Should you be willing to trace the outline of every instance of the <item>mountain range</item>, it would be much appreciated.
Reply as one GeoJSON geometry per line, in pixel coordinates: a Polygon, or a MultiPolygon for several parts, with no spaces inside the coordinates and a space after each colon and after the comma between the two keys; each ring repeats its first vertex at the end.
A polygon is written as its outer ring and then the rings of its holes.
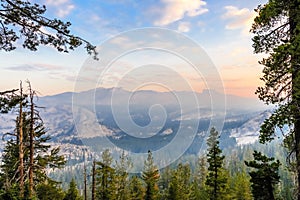
{"type": "MultiPolygon", "coordinates": [[[[71,160],[80,160],[84,154],[98,157],[103,149],[110,148],[117,152],[123,150],[134,153],[145,153],[149,150],[156,151],[166,147],[173,151],[182,151],[186,154],[196,154],[205,149],[205,141],[211,127],[215,126],[220,132],[220,145],[224,148],[251,143],[257,141],[260,124],[271,114],[270,108],[255,99],[222,94],[215,91],[205,90],[200,93],[183,91],[160,92],[148,90],[143,90],[132,92],[119,88],[97,88],[97,89],[75,93],[70,92],[49,96],[39,97],[36,105],[43,107],[40,112],[51,139],[52,145],[61,147],[63,153],[71,160]]],[[[15,125],[14,120],[16,115],[13,113],[0,115],[0,133],[12,132],[15,125]]],[[[2,141],[1,148],[5,145],[2,141]]]]}

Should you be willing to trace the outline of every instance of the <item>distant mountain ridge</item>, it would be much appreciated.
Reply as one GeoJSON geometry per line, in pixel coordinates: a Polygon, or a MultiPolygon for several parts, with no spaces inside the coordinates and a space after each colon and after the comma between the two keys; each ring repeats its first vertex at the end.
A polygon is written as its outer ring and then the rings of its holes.
{"type": "MultiPolygon", "coordinates": [[[[202,148],[204,140],[212,119],[218,122],[224,120],[224,125],[221,136],[223,146],[240,145],[257,141],[259,126],[268,114],[262,114],[267,108],[264,104],[255,99],[235,96],[233,95],[226,95],[226,105],[224,101],[224,95],[215,91],[205,90],[200,93],[182,91],[170,92],[160,92],[148,90],[140,90],[133,93],[120,88],[98,88],[96,89],[78,93],[68,92],[55,95],[40,97],[36,104],[46,108],[41,110],[41,114],[53,142],[60,145],[71,144],[80,146],[95,143],[95,140],[104,147],[106,142],[114,143],[116,145],[131,151],[137,152],[160,148],[170,142],[182,124],[185,124],[183,130],[188,130],[190,124],[198,124],[196,137],[188,150],[189,153],[197,153],[200,147],[202,148]],[[145,132],[139,132],[128,125],[125,129],[130,130],[130,134],[119,127],[120,123],[127,124],[128,118],[145,132]],[[113,109],[117,110],[119,125],[116,121],[116,115],[113,109]],[[130,116],[125,115],[128,107],[130,116]],[[192,102],[196,96],[198,103],[192,102]],[[74,103],[76,97],[81,99],[74,103]],[[94,105],[90,105],[89,102],[94,102],[94,105]],[[214,103],[210,100],[212,96],[214,103]],[[165,115],[161,112],[163,108],[165,115]],[[161,122],[164,122],[161,127],[161,122]]],[[[6,115],[0,115],[0,133],[11,132],[14,128],[15,114],[10,114],[6,115]]]]}
{"type": "Polygon", "coordinates": [[[185,91],[181,91],[161,92],[150,90],[140,90],[133,92],[131,92],[121,88],[97,88],[97,89],[85,91],[79,93],[69,92],[48,96],[40,97],[39,102],[44,106],[56,104],[71,104],[74,96],[79,95],[82,97],[87,96],[92,96],[94,99],[96,104],[107,105],[111,105],[112,94],[115,94],[114,98],[117,100],[125,96],[131,96],[132,98],[130,104],[149,104],[153,102],[158,102],[164,105],[173,105],[176,101],[174,94],[178,94],[188,99],[194,95],[195,95],[202,100],[199,104],[204,107],[210,104],[211,98],[215,98],[216,101],[220,99],[224,96],[226,99],[226,109],[244,110],[253,111],[262,110],[267,108],[264,104],[256,98],[250,98],[237,96],[229,94],[225,95],[217,92],[213,90],[203,90],[200,94],[199,92],[185,91]]]}

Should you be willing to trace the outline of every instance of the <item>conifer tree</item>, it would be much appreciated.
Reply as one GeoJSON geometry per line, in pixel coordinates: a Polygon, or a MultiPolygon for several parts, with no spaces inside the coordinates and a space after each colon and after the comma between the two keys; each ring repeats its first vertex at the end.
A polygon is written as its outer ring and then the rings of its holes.
{"type": "Polygon", "coordinates": [[[18,171],[20,179],[19,183],[20,189],[20,195],[19,193],[20,198],[23,198],[24,196],[24,152],[23,131],[24,124],[23,113],[23,103],[25,103],[26,103],[26,99],[25,102],[23,100],[23,90],[22,81],[20,84],[20,96],[22,100],[20,101],[19,106],[19,115],[17,119],[17,127],[18,131],[16,135],[17,137],[17,144],[19,147],[19,160],[18,171]]]}
{"type": "Polygon", "coordinates": [[[7,113],[17,106],[23,98],[20,94],[20,93],[19,89],[12,89],[14,90],[9,90],[1,92],[0,93],[0,113],[7,113]]]}
{"type": "Polygon", "coordinates": [[[79,194],[77,186],[74,179],[72,177],[72,179],[69,185],[69,188],[63,200],[80,200],[82,199],[79,194]]]}
{"type": "MultiPolygon", "coordinates": [[[[2,174],[1,175],[1,179],[5,180],[5,191],[10,191],[10,186],[14,185],[11,183],[18,183],[19,198],[25,197],[25,182],[29,184],[26,193],[26,198],[31,198],[34,194],[34,186],[47,180],[52,181],[46,174],[46,168],[61,168],[65,163],[64,157],[59,154],[59,148],[51,148],[51,145],[46,144],[50,137],[46,135],[45,127],[36,107],[34,106],[33,101],[27,99],[28,95],[24,93],[18,109],[19,113],[16,122],[16,127],[13,133],[6,134],[8,139],[6,144],[1,167],[2,174]],[[33,142],[35,147],[33,149],[33,142]]],[[[29,93],[32,92],[30,87],[29,93]]]]}
{"type": "Polygon", "coordinates": [[[65,194],[63,190],[58,186],[58,183],[50,181],[46,181],[42,183],[39,183],[36,187],[36,195],[39,200],[61,200],[64,198],[65,194]]]}
{"type": "Polygon", "coordinates": [[[84,164],[84,173],[83,171],[84,179],[84,200],[87,200],[87,171],[85,163],[84,164]]]}
{"type": "Polygon", "coordinates": [[[172,170],[170,166],[165,167],[163,170],[162,170],[160,174],[160,178],[158,183],[159,187],[159,189],[160,195],[159,193],[160,199],[166,199],[168,195],[169,186],[170,186],[171,179],[173,172],[173,168],[172,170]]]}
{"type": "Polygon", "coordinates": [[[92,200],[95,200],[96,198],[96,162],[94,158],[92,166],[92,188],[91,192],[92,190],[92,194],[91,197],[92,195],[92,200]]]}
{"type": "Polygon", "coordinates": [[[201,199],[206,200],[204,199],[209,199],[205,183],[206,182],[207,170],[207,162],[205,156],[200,156],[197,160],[195,167],[195,173],[194,171],[192,186],[191,199],[196,200],[201,199]]]}
{"type": "Polygon", "coordinates": [[[190,181],[191,177],[191,173],[189,165],[187,165],[179,164],[176,170],[174,170],[172,176],[170,184],[169,189],[168,199],[177,200],[186,199],[190,199],[191,191],[191,186],[190,181]]]}
{"type": "Polygon", "coordinates": [[[256,92],[261,100],[269,104],[275,104],[277,108],[268,119],[266,119],[261,127],[260,134],[260,142],[265,143],[270,141],[276,138],[276,128],[282,128],[286,125],[290,125],[290,131],[284,135],[286,144],[293,154],[289,154],[296,163],[296,171],[298,180],[297,199],[300,200],[300,106],[300,72],[299,68],[300,58],[300,0],[270,0],[264,5],[259,5],[255,11],[259,14],[254,20],[251,31],[255,34],[253,41],[254,52],[268,54],[269,57],[262,60],[260,64],[264,65],[262,80],[266,84],[258,88],[256,92]]]}
{"type": "Polygon", "coordinates": [[[144,200],[145,192],[145,190],[142,182],[139,177],[135,176],[134,176],[130,179],[129,184],[129,192],[128,199],[133,200],[144,200]]]}
{"type": "Polygon", "coordinates": [[[219,147],[219,135],[218,131],[216,131],[214,127],[210,130],[210,134],[207,140],[208,151],[207,156],[207,161],[209,165],[208,170],[208,174],[206,180],[206,185],[208,186],[208,190],[210,197],[210,199],[215,200],[222,199],[222,194],[226,186],[227,182],[227,178],[224,172],[223,163],[225,156],[222,155],[222,151],[219,147]]]}
{"type": "Polygon", "coordinates": [[[252,200],[251,186],[250,179],[244,170],[239,172],[236,172],[234,176],[231,178],[232,186],[232,199],[239,200],[252,200]]]}
{"type": "Polygon", "coordinates": [[[106,149],[102,154],[102,160],[97,162],[96,163],[97,167],[96,172],[96,196],[98,199],[102,199],[109,200],[116,199],[117,192],[116,187],[116,174],[115,170],[112,165],[113,158],[112,157],[108,149],[106,149]]]}
{"type": "Polygon", "coordinates": [[[154,163],[151,151],[148,151],[148,156],[144,163],[144,169],[142,173],[142,178],[144,181],[146,185],[145,194],[145,200],[156,200],[158,197],[159,188],[158,187],[158,181],[160,177],[159,171],[155,164],[154,163]]]}
{"type": "Polygon", "coordinates": [[[261,153],[261,152],[254,151],[253,155],[255,160],[251,161],[245,161],[245,164],[249,167],[256,169],[256,170],[249,173],[251,177],[250,182],[251,180],[252,193],[255,200],[262,200],[264,199],[275,200],[274,193],[275,187],[279,182],[279,177],[280,179],[278,172],[280,164],[281,163],[277,160],[276,162],[274,158],[269,158],[261,153]]]}
{"type": "Polygon", "coordinates": [[[126,156],[124,151],[123,151],[118,162],[116,162],[116,173],[115,182],[116,186],[117,198],[119,200],[127,200],[128,198],[128,191],[129,179],[128,172],[127,172],[132,166],[132,164],[128,156],[126,156]]]}
{"type": "Polygon", "coordinates": [[[46,6],[37,4],[30,1],[20,0],[1,0],[0,9],[0,24],[1,28],[0,37],[0,50],[9,51],[16,49],[16,43],[21,41],[22,46],[32,51],[36,51],[40,45],[49,45],[61,52],[68,52],[84,44],[86,49],[89,54],[93,53],[96,56],[95,46],[86,40],[78,36],[71,34],[70,28],[71,24],[70,22],[64,22],[59,19],[52,19],[47,17],[45,13],[46,11],[46,6]]]}

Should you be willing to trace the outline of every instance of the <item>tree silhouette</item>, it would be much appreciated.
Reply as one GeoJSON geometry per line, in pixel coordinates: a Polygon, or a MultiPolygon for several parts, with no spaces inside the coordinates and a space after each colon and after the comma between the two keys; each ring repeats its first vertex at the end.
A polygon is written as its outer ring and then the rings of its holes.
{"type": "Polygon", "coordinates": [[[153,200],[157,199],[157,194],[159,190],[157,182],[158,182],[160,176],[159,171],[155,165],[153,159],[151,151],[148,151],[148,155],[147,159],[144,163],[144,169],[142,173],[142,178],[146,184],[145,196],[145,200],[153,200]]]}
{"type": "Polygon", "coordinates": [[[210,197],[212,200],[216,200],[221,198],[221,194],[223,189],[224,191],[227,182],[227,178],[224,174],[223,162],[225,157],[225,156],[221,155],[222,151],[219,147],[219,135],[218,131],[216,131],[214,127],[210,130],[210,134],[207,140],[208,150],[207,157],[207,161],[209,165],[208,170],[208,174],[206,180],[206,185],[208,186],[209,190],[210,197]]]}
{"type": "Polygon", "coordinates": [[[269,158],[261,153],[261,152],[254,151],[253,155],[255,160],[251,161],[245,161],[245,164],[249,167],[256,169],[256,171],[252,171],[249,173],[251,177],[250,181],[252,184],[251,186],[254,199],[257,200],[261,200],[266,199],[273,200],[275,199],[274,194],[274,189],[275,185],[279,182],[278,168],[279,170],[280,163],[278,160],[274,162],[274,158],[269,158]]]}
{"type": "Polygon", "coordinates": [[[59,19],[50,19],[45,16],[46,6],[24,0],[1,0],[0,9],[0,50],[11,51],[16,49],[16,42],[21,42],[23,47],[33,51],[36,51],[40,45],[48,45],[52,46],[61,52],[68,52],[84,44],[85,49],[89,54],[93,54],[95,59],[97,56],[96,47],[86,40],[78,36],[71,34],[69,28],[72,24],[69,22],[64,22],[59,19]]]}
{"type": "Polygon", "coordinates": [[[270,0],[264,5],[259,5],[256,11],[258,15],[255,19],[251,30],[255,35],[253,38],[254,53],[265,53],[270,56],[262,60],[260,64],[264,65],[262,80],[264,81],[265,85],[258,88],[256,92],[261,100],[269,104],[277,104],[277,110],[267,119],[266,119],[261,127],[260,136],[260,142],[264,143],[275,139],[276,127],[282,128],[286,125],[290,125],[290,133],[285,135],[285,143],[295,155],[297,175],[298,179],[298,200],[300,200],[300,106],[300,29],[300,0],[270,0]]]}

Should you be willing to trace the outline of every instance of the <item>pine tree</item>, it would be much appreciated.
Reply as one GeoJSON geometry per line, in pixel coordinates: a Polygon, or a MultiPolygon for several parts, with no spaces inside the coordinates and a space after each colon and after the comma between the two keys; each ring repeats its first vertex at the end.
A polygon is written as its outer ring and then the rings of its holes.
{"type": "Polygon", "coordinates": [[[8,138],[7,144],[6,144],[1,167],[2,174],[1,175],[1,179],[5,180],[5,190],[10,191],[9,187],[14,185],[11,183],[18,183],[19,197],[23,198],[25,194],[25,182],[30,184],[26,188],[26,194],[29,198],[33,197],[34,191],[34,186],[47,180],[52,181],[46,174],[46,168],[57,168],[62,167],[65,163],[64,157],[59,154],[59,148],[51,148],[51,146],[45,143],[51,138],[46,135],[45,127],[36,107],[33,103],[34,102],[26,98],[30,95],[22,94],[23,97],[19,107],[19,114],[16,120],[16,127],[14,133],[7,134],[8,138]],[[33,149],[33,142],[35,147],[33,149]]]}
{"type": "Polygon", "coordinates": [[[225,156],[222,156],[222,151],[219,147],[219,132],[214,129],[216,128],[212,128],[210,132],[210,134],[207,140],[208,150],[207,157],[207,161],[209,165],[208,170],[208,174],[206,180],[206,184],[208,187],[208,191],[210,195],[210,199],[215,200],[222,199],[222,194],[225,188],[226,188],[227,180],[226,174],[224,172],[223,163],[225,156]]]}
{"type": "Polygon", "coordinates": [[[251,161],[245,161],[245,164],[249,167],[256,169],[256,170],[249,173],[251,177],[250,182],[251,180],[252,186],[251,184],[253,196],[255,200],[262,200],[266,199],[273,200],[275,199],[274,195],[275,185],[280,182],[279,181],[279,177],[280,179],[278,172],[280,164],[281,163],[277,160],[276,162],[274,158],[269,158],[261,153],[261,152],[254,151],[253,155],[255,160],[251,161]]]}
{"type": "Polygon", "coordinates": [[[0,93],[0,113],[4,114],[9,112],[14,108],[21,102],[23,97],[21,95],[20,97],[19,89],[12,89],[14,90],[9,90],[1,92],[0,93]]]}
{"type": "Polygon", "coordinates": [[[128,199],[133,200],[144,200],[145,192],[145,188],[144,190],[143,184],[139,177],[135,176],[134,176],[130,179],[129,186],[129,192],[128,199]]]}
{"type": "Polygon", "coordinates": [[[92,169],[92,200],[95,200],[96,198],[96,162],[97,161],[93,160],[92,169]]]}
{"type": "Polygon", "coordinates": [[[84,164],[84,173],[83,171],[84,179],[84,200],[87,200],[87,171],[85,163],[84,164]]]}
{"type": "Polygon", "coordinates": [[[118,162],[116,162],[116,173],[115,182],[116,186],[117,198],[119,200],[127,200],[128,198],[128,186],[129,182],[128,171],[132,165],[132,164],[128,156],[126,156],[124,151],[123,151],[118,162]]]}
{"type": "MultiPolygon", "coordinates": [[[[17,127],[18,131],[16,135],[17,135],[17,144],[19,147],[19,161],[18,170],[20,179],[19,183],[20,189],[20,198],[23,198],[24,196],[24,151],[23,134],[23,130],[24,124],[23,126],[24,121],[23,116],[23,105],[24,101],[22,100],[19,104],[19,115],[17,123],[17,127]]],[[[22,81],[20,84],[20,95],[21,99],[23,99],[23,90],[22,81]]]]}
{"type": "Polygon", "coordinates": [[[92,53],[96,56],[95,46],[91,45],[91,43],[80,37],[71,34],[69,28],[72,24],[69,22],[64,22],[58,19],[51,19],[46,17],[46,6],[22,0],[1,0],[0,9],[0,23],[1,27],[0,38],[0,50],[11,51],[15,49],[17,41],[21,42],[22,46],[32,51],[36,51],[39,45],[49,45],[61,52],[68,52],[78,47],[83,44],[85,44],[85,48],[90,55],[92,53]],[[42,29],[48,30],[46,32],[42,29]]]}
{"type": "Polygon", "coordinates": [[[79,194],[77,187],[77,186],[74,179],[72,179],[69,185],[69,188],[63,200],[80,200],[82,199],[79,194]]]}
{"type": "Polygon", "coordinates": [[[46,181],[42,183],[39,183],[36,187],[36,195],[39,200],[61,200],[64,198],[65,194],[63,190],[57,185],[59,184],[51,181],[46,181]]]}
{"type": "Polygon", "coordinates": [[[252,196],[250,183],[250,179],[244,170],[240,172],[236,172],[234,176],[231,178],[233,194],[232,195],[232,199],[239,200],[249,200],[253,199],[252,196]]]}
{"type": "Polygon", "coordinates": [[[266,119],[261,127],[260,136],[260,142],[265,143],[273,140],[276,136],[276,128],[282,128],[286,125],[290,125],[290,129],[289,134],[285,134],[285,143],[294,154],[291,158],[295,158],[298,182],[298,186],[297,190],[298,196],[298,200],[300,200],[300,107],[300,72],[299,68],[300,58],[300,0],[270,0],[264,5],[259,5],[256,11],[258,15],[255,19],[251,30],[255,35],[253,39],[254,53],[264,53],[270,55],[259,63],[264,66],[262,79],[266,85],[258,88],[256,92],[261,100],[269,104],[273,104],[277,105],[276,111],[267,119],[266,119]]]}
{"type": "Polygon", "coordinates": [[[190,181],[191,177],[191,173],[189,165],[187,165],[179,164],[176,170],[174,170],[172,176],[170,184],[169,189],[168,199],[177,200],[186,199],[190,199],[191,191],[191,186],[190,181]]]}
{"type": "Polygon", "coordinates": [[[32,90],[30,82],[28,82],[29,98],[29,124],[30,122],[29,131],[29,179],[29,198],[31,198],[33,197],[34,189],[34,179],[33,175],[34,171],[34,157],[35,149],[34,145],[35,129],[34,130],[35,122],[36,120],[40,120],[40,117],[38,111],[36,110],[36,106],[34,102],[35,91],[32,90]]]}
{"type": "Polygon", "coordinates": [[[202,156],[198,158],[196,164],[195,169],[194,180],[199,186],[201,188],[205,186],[205,184],[207,173],[207,162],[205,157],[203,156],[202,156]]]}
{"type": "Polygon", "coordinates": [[[207,173],[207,162],[205,157],[204,156],[200,156],[197,160],[195,167],[195,170],[193,178],[192,187],[191,199],[196,200],[201,199],[206,200],[204,199],[209,199],[207,192],[206,185],[205,185],[207,173]]]}
{"type": "Polygon", "coordinates": [[[155,165],[153,159],[151,151],[148,151],[148,156],[144,163],[144,169],[142,173],[142,178],[144,181],[146,185],[145,196],[145,200],[156,200],[158,197],[159,188],[158,187],[158,181],[160,176],[159,171],[155,165]]]}
{"type": "Polygon", "coordinates": [[[106,149],[102,154],[102,160],[97,162],[96,163],[97,167],[96,172],[96,197],[99,199],[106,199],[104,200],[116,199],[117,192],[116,189],[116,174],[115,170],[112,165],[112,161],[113,161],[112,157],[108,149],[106,149]]]}
{"type": "Polygon", "coordinates": [[[167,199],[169,187],[170,187],[171,178],[173,173],[173,168],[172,170],[170,166],[168,166],[161,170],[160,177],[158,184],[159,185],[159,189],[160,195],[159,193],[160,199],[167,199]]]}

